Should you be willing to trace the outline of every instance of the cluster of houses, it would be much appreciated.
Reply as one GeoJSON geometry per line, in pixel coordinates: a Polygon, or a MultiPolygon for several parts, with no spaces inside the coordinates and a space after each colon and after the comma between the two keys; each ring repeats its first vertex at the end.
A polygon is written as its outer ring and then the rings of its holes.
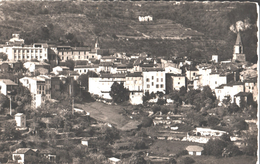
{"type": "Polygon", "coordinates": [[[138,18],[140,23],[141,22],[146,22],[153,21],[153,17],[149,15],[147,16],[139,16],[138,18]]]}
{"type": "Polygon", "coordinates": [[[18,80],[14,83],[7,79],[0,80],[1,93],[5,94],[20,82],[30,90],[33,98],[33,106],[38,107],[46,100],[52,98],[52,93],[60,90],[59,82],[62,78],[71,77],[75,80],[82,74],[86,74],[90,71],[97,73],[99,77],[89,77],[88,81],[88,91],[92,94],[105,99],[112,99],[109,93],[114,82],[123,83],[125,88],[129,90],[130,103],[135,104],[143,104],[142,96],[147,92],[152,93],[168,93],[174,90],[180,90],[181,86],[187,89],[201,89],[205,86],[209,86],[214,92],[221,105],[222,100],[230,96],[231,102],[235,102],[239,105],[242,98],[249,103],[258,100],[257,73],[255,77],[246,77],[243,71],[252,68],[249,70],[256,72],[257,67],[245,61],[245,56],[241,39],[240,33],[238,33],[234,48],[233,60],[227,61],[223,61],[219,62],[217,54],[212,56],[212,61],[208,63],[195,63],[187,58],[180,58],[172,57],[170,60],[162,57],[153,57],[145,53],[129,55],[122,53],[116,53],[110,50],[103,50],[99,48],[98,39],[93,50],[85,47],[53,46],[45,43],[43,44],[24,45],[24,40],[19,38],[19,34],[13,34],[13,38],[0,48],[0,52],[7,53],[7,61],[2,62],[1,69],[2,73],[9,68],[20,67],[14,64],[23,61],[23,67],[32,73],[38,72],[38,76],[26,76],[18,80]],[[54,52],[61,61],[74,60],[76,64],[73,71],[67,67],[63,66],[57,66],[50,70],[50,66],[46,61],[54,60],[52,55],[47,52],[54,52]],[[77,64],[77,61],[85,61],[85,64],[77,64]],[[36,59],[39,61],[31,61],[31,59],[36,59]]]}

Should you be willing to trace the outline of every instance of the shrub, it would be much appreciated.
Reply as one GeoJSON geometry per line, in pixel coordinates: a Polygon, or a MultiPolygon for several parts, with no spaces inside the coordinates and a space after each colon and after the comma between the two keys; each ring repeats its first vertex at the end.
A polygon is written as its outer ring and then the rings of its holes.
{"type": "Polygon", "coordinates": [[[190,164],[195,163],[195,160],[193,158],[189,157],[187,157],[183,158],[180,162],[182,163],[180,164],[190,164]]]}
{"type": "Polygon", "coordinates": [[[149,127],[153,124],[153,120],[152,119],[148,117],[144,117],[142,121],[142,127],[149,127]]]}

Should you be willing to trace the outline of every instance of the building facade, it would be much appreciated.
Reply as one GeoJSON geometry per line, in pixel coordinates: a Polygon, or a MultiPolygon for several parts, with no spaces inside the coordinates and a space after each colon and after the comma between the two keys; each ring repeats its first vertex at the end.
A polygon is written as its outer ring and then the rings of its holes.
{"type": "Polygon", "coordinates": [[[141,104],[143,103],[143,99],[142,101],[143,95],[143,79],[142,72],[137,72],[133,73],[128,73],[126,76],[125,88],[126,88],[130,91],[129,98],[130,103],[134,105],[141,104]]]}
{"type": "Polygon", "coordinates": [[[166,89],[166,85],[165,87],[166,81],[166,77],[165,70],[161,68],[145,68],[147,69],[143,69],[143,90],[145,94],[145,92],[154,93],[161,92],[165,93],[166,89]]]}

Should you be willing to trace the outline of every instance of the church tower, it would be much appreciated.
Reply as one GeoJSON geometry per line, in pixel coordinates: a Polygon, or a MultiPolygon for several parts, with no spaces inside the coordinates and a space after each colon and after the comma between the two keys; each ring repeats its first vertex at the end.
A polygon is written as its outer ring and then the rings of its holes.
{"type": "Polygon", "coordinates": [[[246,61],[246,58],[244,53],[243,52],[243,47],[240,33],[238,30],[237,37],[234,47],[233,53],[233,57],[232,61],[246,61]]]}
{"type": "Polygon", "coordinates": [[[97,36],[95,44],[95,49],[97,49],[95,50],[100,49],[99,44],[99,38],[97,36]]]}

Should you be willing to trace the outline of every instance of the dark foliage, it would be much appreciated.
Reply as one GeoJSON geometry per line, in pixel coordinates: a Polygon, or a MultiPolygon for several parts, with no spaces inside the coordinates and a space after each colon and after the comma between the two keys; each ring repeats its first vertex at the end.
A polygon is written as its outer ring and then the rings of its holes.
{"type": "Polygon", "coordinates": [[[110,93],[109,93],[112,98],[114,102],[119,103],[126,101],[129,99],[129,90],[124,87],[123,84],[123,83],[118,84],[117,82],[114,82],[112,86],[111,85],[111,89],[110,93]]]}

